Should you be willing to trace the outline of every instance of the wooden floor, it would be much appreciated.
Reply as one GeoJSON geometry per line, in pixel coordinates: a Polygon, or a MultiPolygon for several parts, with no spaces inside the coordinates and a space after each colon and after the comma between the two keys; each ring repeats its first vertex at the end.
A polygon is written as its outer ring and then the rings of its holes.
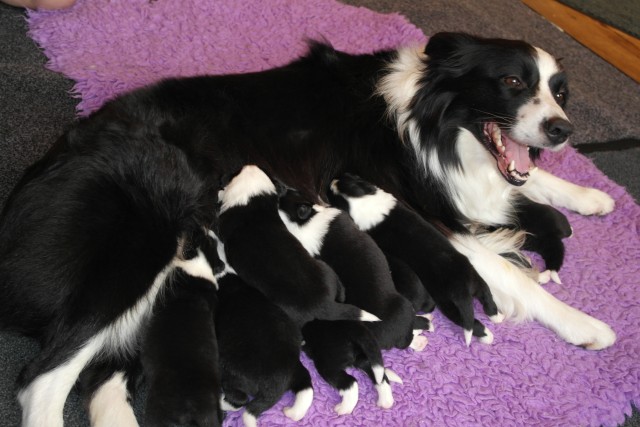
{"type": "Polygon", "coordinates": [[[554,0],[522,0],[526,5],[562,29],[568,34],[631,78],[640,84],[640,40],[634,37],[583,14],[554,0]]]}

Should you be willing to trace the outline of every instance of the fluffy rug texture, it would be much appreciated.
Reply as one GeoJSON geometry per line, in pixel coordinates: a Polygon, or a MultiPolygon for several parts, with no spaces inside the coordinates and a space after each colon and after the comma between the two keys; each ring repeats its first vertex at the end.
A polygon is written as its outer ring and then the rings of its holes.
{"type": "MultiPolygon", "coordinates": [[[[377,408],[375,389],[361,373],[355,372],[360,384],[360,402],[351,416],[337,416],[332,409],[340,400],[338,394],[319,378],[309,360],[303,359],[313,375],[315,394],[313,406],[299,425],[328,426],[464,426],[469,425],[611,426],[624,422],[624,414],[631,414],[631,404],[640,405],[640,266],[640,208],[622,188],[608,179],[587,159],[569,148],[558,154],[544,155],[539,165],[577,183],[602,189],[616,198],[616,211],[605,217],[583,217],[566,211],[575,235],[566,241],[567,257],[561,275],[564,285],[546,284],[548,290],[562,300],[612,325],[619,339],[610,349],[592,353],[559,341],[555,334],[535,323],[492,325],[481,313],[478,318],[490,326],[497,338],[490,347],[474,341],[469,349],[464,344],[462,332],[436,312],[436,331],[428,335],[430,341],[424,352],[392,351],[384,353],[387,364],[403,378],[404,384],[393,384],[395,404],[389,411],[377,408]]],[[[49,57],[49,67],[76,80],[75,93],[80,99],[79,114],[86,115],[119,93],[170,76],[256,71],[284,64],[305,51],[305,38],[325,39],[338,48],[355,54],[427,40],[423,33],[400,15],[384,15],[329,0],[233,0],[227,1],[171,0],[81,0],[68,11],[29,13],[30,34],[49,57]]],[[[294,424],[281,413],[293,400],[290,392],[260,419],[263,425],[294,424]]],[[[243,425],[239,413],[228,413],[225,426],[243,425]]]]}

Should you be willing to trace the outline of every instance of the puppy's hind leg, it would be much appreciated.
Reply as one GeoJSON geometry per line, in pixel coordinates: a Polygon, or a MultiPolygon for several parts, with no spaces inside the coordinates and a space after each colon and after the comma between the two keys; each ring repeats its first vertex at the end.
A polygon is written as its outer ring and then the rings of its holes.
{"type": "Polygon", "coordinates": [[[286,416],[294,421],[299,421],[305,416],[312,403],[314,394],[310,374],[299,360],[295,369],[290,388],[295,394],[295,403],[290,407],[286,407],[283,412],[286,416]]]}

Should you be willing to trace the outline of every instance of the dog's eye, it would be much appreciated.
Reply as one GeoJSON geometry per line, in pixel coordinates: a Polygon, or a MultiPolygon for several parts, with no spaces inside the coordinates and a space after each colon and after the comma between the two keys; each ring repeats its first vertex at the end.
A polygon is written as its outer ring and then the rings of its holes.
{"type": "Polygon", "coordinates": [[[512,88],[520,88],[524,87],[524,84],[518,77],[514,76],[507,76],[502,79],[504,84],[509,87],[512,88]]]}
{"type": "Polygon", "coordinates": [[[555,94],[555,98],[558,103],[558,104],[563,105],[566,100],[566,92],[564,91],[560,91],[555,94]]]}
{"type": "Polygon", "coordinates": [[[312,211],[312,207],[306,204],[302,204],[298,206],[297,210],[297,214],[298,218],[304,220],[308,219],[312,211]]]}

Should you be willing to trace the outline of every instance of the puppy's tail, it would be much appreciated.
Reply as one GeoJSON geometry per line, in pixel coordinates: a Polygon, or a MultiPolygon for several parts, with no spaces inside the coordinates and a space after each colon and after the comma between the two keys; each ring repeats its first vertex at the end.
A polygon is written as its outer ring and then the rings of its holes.
{"type": "Polygon", "coordinates": [[[316,319],[327,320],[354,320],[368,322],[376,322],[382,320],[371,313],[361,309],[353,305],[335,302],[332,301],[324,305],[316,315],[316,319]]]}

